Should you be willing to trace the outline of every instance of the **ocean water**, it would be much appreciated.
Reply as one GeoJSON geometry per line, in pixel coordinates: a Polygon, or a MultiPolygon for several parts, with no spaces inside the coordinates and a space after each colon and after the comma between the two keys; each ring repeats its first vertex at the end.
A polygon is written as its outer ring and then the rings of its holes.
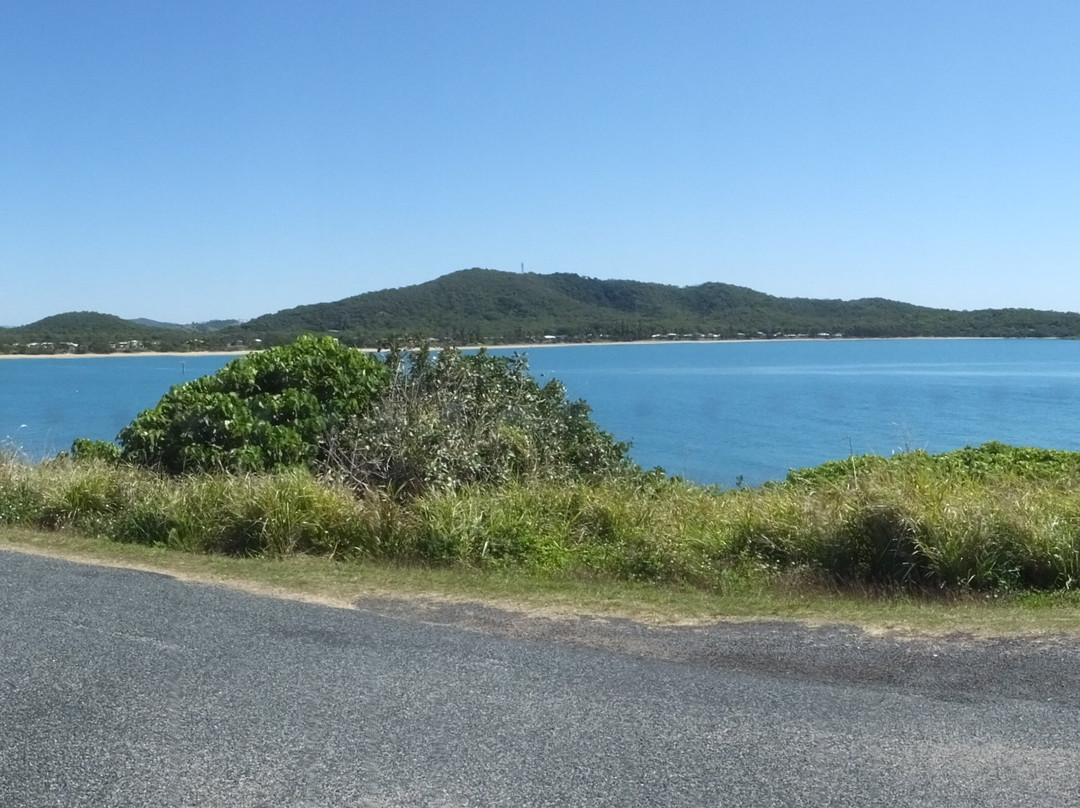
{"type": "Polygon", "coordinates": [[[138,355],[91,358],[32,358],[0,359],[0,444],[23,453],[32,459],[40,459],[69,448],[76,437],[111,441],[140,411],[154,406],[163,394],[173,386],[216,371],[234,356],[192,356],[138,355]]]}
{"type": "MultiPolygon", "coordinates": [[[[554,377],[563,381],[572,397],[587,400],[600,426],[632,444],[632,456],[645,467],[657,466],[703,484],[754,484],[783,477],[787,470],[863,453],[889,454],[912,449],[943,451],[989,441],[1080,450],[1080,342],[1029,340],[893,340],[889,341],[797,341],[542,347],[524,351],[534,374],[542,381],[554,377]]],[[[82,359],[0,360],[0,441],[37,459],[67,448],[75,437],[110,439],[141,410],[153,405],[170,386],[218,369],[230,358],[143,356],[82,359]]]]}

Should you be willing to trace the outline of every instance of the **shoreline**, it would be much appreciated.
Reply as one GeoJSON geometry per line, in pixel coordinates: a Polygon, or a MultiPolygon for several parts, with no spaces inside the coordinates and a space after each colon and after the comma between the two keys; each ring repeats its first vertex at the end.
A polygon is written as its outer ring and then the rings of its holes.
{"type": "MultiPolygon", "coordinates": [[[[1035,339],[1040,340],[1056,340],[1061,338],[1053,337],[934,337],[913,336],[909,337],[799,337],[767,339],[729,339],[615,340],[580,342],[517,343],[505,344],[477,344],[458,346],[438,346],[470,351],[481,350],[515,350],[524,351],[533,349],[562,348],[590,346],[603,347],[627,345],[718,344],[764,344],[818,342],[858,342],[911,340],[932,341],[1035,339]]],[[[188,357],[234,356],[239,357],[254,352],[251,350],[234,351],[149,351],[105,353],[4,354],[0,354],[0,360],[15,359],[65,359],[146,357],[150,356],[183,358],[188,357]]],[[[378,353],[381,349],[370,347],[357,349],[365,352],[378,353]]]]}
{"type": "Polygon", "coordinates": [[[154,357],[174,357],[178,358],[191,357],[232,356],[242,356],[251,352],[250,351],[150,351],[105,353],[69,353],[47,354],[0,354],[0,360],[15,359],[62,359],[154,357]]]}
{"type": "Polygon", "coordinates": [[[682,345],[705,344],[766,344],[820,342],[858,342],[914,340],[925,341],[992,340],[1025,339],[1036,339],[1057,340],[1057,337],[1035,338],[990,337],[790,337],[792,338],[726,339],[689,339],[655,340],[651,339],[639,340],[573,342],[451,346],[460,350],[501,349],[527,350],[534,348],[552,348],[593,346],[602,347],[626,345],[662,345],[677,344],[682,345]]]}

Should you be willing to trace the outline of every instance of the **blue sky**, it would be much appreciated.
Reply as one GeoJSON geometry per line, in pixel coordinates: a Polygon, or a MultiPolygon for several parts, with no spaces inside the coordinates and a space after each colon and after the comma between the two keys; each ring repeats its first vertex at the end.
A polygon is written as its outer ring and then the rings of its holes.
{"type": "Polygon", "coordinates": [[[725,1],[365,2],[11,0],[0,11],[0,324],[17,325],[60,311],[87,310],[183,322],[258,314],[426,280],[471,266],[688,284],[722,280],[782,296],[849,298],[877,296],[948,308],[1022,307],[1080,310],[1080,7],[1077,2],[729,0],[725,1]]]}

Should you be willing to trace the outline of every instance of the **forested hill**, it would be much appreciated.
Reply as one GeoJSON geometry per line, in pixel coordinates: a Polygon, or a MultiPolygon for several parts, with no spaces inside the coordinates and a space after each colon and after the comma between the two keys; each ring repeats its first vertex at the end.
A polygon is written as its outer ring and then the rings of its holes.
{"type": "Polygon", "coordinates": [[[53,315],[23,326],[11,328],[0,328],[0,353],[50,354],[55,353],[102,353],[176,350],[180,351],[224,347],[230,338],[223,338],[215,333],[225,325],[236,326],[236,320],[192,324],[185,326],[146,320],[127,320],[113,315],[84,311],[53,315]]]}
{"type": "Polygon", "coordinates": [[[85,311],[59,314],[50,316],[25,326],[0,330],[0,343],[6,352],[50,353],[62,352],[109,352],[117,350],[132,349],[138,350],[157,336],[157,330],[140,325],[113,315],[85,311]]]}
{"type": "Polygon", "coordinates": [[[1020,309],[957,311],[929,308],[876,298],[850,301],[777,297],[723,282],[686,287],[631,281],[593,279],[566,273],[546,275],[469,268],[414,286],[361,294],[334,302],[300,306],[238,324],[225,321],[181,327],[152,321],[133,321],[91,312],[67,313],[13,329],[0,329],[0,352],[39,353],[248,348],[283,343],[302,333],[331,333],[347,344],[374,347],[394,342],[431,338],[445,344],[493,344],[571,341],[689,338],[699,339],[734,338],[758,339],[828,335],[852,337],[1080,337],[1080,314],[1020,309]]]}
{"type": "Polygon", "coordinates": [[[721,338],[833,335],[856,337],[895,337],[930,336],[1080,337],[1080,314],[1018,309],[954,312],[874,298],[850,301],[776,297],[722,282],[686,287],[631,281],[593,279],[566,273],[546,275],[469,268],[419,285],[362,294],[335,302],[302,306],[263,316],[228,331],[249,342],[256,336],[271,344],[304,332],[331,332],[355,344],[374,345],[401,338],[424,337],[456,344],[490,344],[544,341],[546,336],[569,340],[628,340],[670,335],[721,338]]]}

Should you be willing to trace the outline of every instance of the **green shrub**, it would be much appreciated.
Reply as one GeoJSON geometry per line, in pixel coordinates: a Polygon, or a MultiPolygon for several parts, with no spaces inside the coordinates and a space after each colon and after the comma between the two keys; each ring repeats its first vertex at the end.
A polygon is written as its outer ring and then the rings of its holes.
{"type": "Polygon", "coordinates": [[[169,472],[214,471],[255,472],[315,463],[322,450],[325,434],[346,419],[365,413],[384,386],[388,375],[384,365],[369,355],[341,346],[334,339],[306,336],[289,345],[247,355],[230,363],[213,375],[171,389],[154,408],[143,412],[118,435],[124,461],[169,472]]]}
{"type": "Polygon", "coordinates": [[[121,449],[116,443],[82,438],[76,438],[71,446],[70,456],[76,460],[84,460],[110,462],[119,462],[121,455],[121,449]]]}
{"type": "MultiPolygon", "coordinates": [[[[122,460],[171,473],[221,471],[252,474],[307,465],[361,492],[383,489],[401,500],[428,491],[475,485],[496,485],[519,479],[546,480],[595,479],[636,469],[627,457],[628,447],[597,428],[584,401],[568,401],[564,387],[555,380],[541,386],[528,372],[524,358],[463,354],[450,348],[437,353],[392,351],[385,363],[326,338],[302,337],[296,343],[239,358],[216,373],[170,390],[154,409],[143,412],[119,434],[122,460]]],[[[72,448],[76,457],[114,458],[110,444],[80,440],[72,448]]]]}
{"type": "Polygon", "coordinates": [[[480,485],[502,485],[514,480],[598,479],[635,469],[627,457],[628,447],[597,428],[584,401],[568,401],[564,387],[554,379],[542,387],[528,372],[524,357],[496,357],[483,352],[469,356],[448,348],[437,353],[391,354],[388,364],[393,376],[375,407],[355,416],[333,435],[326,457],[326,473],[358,490],[386,489],[405,499],[429,491],[480,485]]]}

